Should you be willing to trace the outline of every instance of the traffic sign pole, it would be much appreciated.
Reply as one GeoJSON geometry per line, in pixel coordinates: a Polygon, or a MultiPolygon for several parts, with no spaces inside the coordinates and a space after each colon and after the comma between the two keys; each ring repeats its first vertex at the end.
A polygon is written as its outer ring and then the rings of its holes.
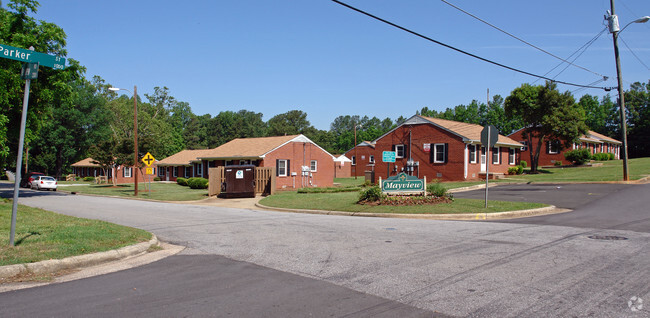
{"type": "Polygon", "coordinates": [[[21,176],[23,147],[24,141],[25,130],[29,96],[30,85],[31,79],[26,79],[24,95],[23,107],[22,111],[20,131],[19,140],[19,146],[17,156],[17,160],[15,178],[11,223],[10,238],[10,246],[14,246],[14,242],[16,225],[17,213],[17,209],[21,176]]]}

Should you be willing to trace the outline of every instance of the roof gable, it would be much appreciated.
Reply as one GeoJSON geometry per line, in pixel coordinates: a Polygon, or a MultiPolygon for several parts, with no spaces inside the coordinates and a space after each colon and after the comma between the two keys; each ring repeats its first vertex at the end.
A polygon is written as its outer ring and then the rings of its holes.
{"type": "Polygon", "coordinates": [[[202,154],[199,158],[206,159],[218,159],[241,158],[264,158],[265,155],[281,147],[290,142],[302,142],[311,143],[315,145],[333,158],[334,158],[331,154],[303,135],[290,135],[288,136],[260,137],[258,138],[238,138],[233,140],[214,149],[212,149],[202,154]]]}

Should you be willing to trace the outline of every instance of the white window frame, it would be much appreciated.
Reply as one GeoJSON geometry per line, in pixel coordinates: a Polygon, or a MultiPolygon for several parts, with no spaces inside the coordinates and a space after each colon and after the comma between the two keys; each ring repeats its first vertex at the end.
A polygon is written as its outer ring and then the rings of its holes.
{"type": "Polygon", "coordinates": [[[528,141],[521,141],[521,142],[523,145],[521,149],[522,153],[523,152],[528,150],[528,141]]]}
{"type": "Polygon", "coordinates": [[[500,147],[496,146],[491,149],[492,153],[492,164],[500,164],[500,147]],[[495,160],[495,153],[496,155],[496,163],[495,160]]]}
{"type": "Polygon", "coordinates": [[[434,163],[443,163],[445,162],[444,157],[445,159],[445,144],[443,143],[438,143],[433,145],[434,157],[434,163]],[[442,159],[440,160],[438,160],[438,153],[442,154],[442,159]],[[439,152],[438,150],[438,146],[442,146],[442,150],[439,152]]]}
{"type": "Polygon", "coordinates": [[[124,177],[127,178],[131,178],[132,176],[132,167],[124,167],[124,177]]]}
{"type": "Polygon", "coordinates": [[[478,162],[477,153],[477,145],[469,145],[468,149],[469,153],[469,162],[474,164],[478,162]],[[474,155],[474,157],[472,160],[472,149],[475,151],[473,151],[474,155]]]}
{"type": "Polygon", "coordinates": [[[164,167],[159,167],[158,172],[158,176],[161,177],[165,176],[166,170],[166,168],[164,167]]]}
{"type": "Polygon", "coordinates": [[[514,148],[509,148],[509,164],[511,165],[515,165],[516,157],[516,149],[514,148]]]}
{"type": "Polygon", "coordinates": [[[374,164],[375,162],[374,155],[370,155],[369,158],[369,162],[370,164],[374,164]]]}
{"type": "Polygon", "coordinates": [[[317,160],[311,160],[310,163],[310,171],[313,172],[317,172],[317,160]]]}
{"type": "Polygon", "coordinates": [[[548,141],[548,153],[551,154],[559,154],[561,150],[560,142],[559,141],[553,142],[554,141],[548,141]],[[553,151],[553,144],[555,143],[557,145],[557,149],[554,149],[557,151],[553,151]]]}
{"type": "Polygon", "coordinates": [[[203,175],[203,164],[202,162],[200,163],[196,163],[194,164],[194,168],[196,172],[196,175],[202,177],[203,175]]]}
{"type": "Polygon", "coordinates": [[[178,176],[178,168],[179,167],[176,166],[172,167],[172,176],[175,178],[179,177],[178,176]]]}
{"type": "Polygon", "coordinates": [[[395,145],[395,150],[396,158],[404,158],[405,156],[405,145],[403,144],[397,144],[399,145],[395,145]],[[399,149],[401,148],[402,155],[399,155],[400,150],[399,152],[398,148],[399,149]]]}
{"type": "Polygon", "coordinates": [[[282,159],[278,159],[278,168],[277,166],[278,172],[278,176],[284,177],[288,176],[287,165],[287,161],[289,160],[282,159]]]}
{"type": "Polygon", "coordinates": [[[251,161],[249,160],[245,160],[241,159],[243,160],[239,160],[239,165],[247,165],[251,164],[251,161]]]}
{"type": "Polygon", "coordinates": [[[193,171],[192,170],[192,166],[185,166],[184,169],[184,176],[185,178],[189,178],[193,171]],[[188,168],[190,171],[189,176],[188,173],[188,168]]]}

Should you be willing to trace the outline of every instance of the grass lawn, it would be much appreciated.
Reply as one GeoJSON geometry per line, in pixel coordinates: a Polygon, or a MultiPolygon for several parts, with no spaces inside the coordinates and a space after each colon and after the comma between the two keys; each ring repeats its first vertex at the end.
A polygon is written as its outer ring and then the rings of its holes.
{"type": "MultiPolygon", "coordinates": [[[[578,167],[541,169],[539,174],[532,175],[528,174],[511,176],[505,179],[497,180],[497,182],[588,182],[611,181],[623,181],[623,175],[622,160],[617,160],[613,161],[604,161],[602,166],[590,167],[578,167]]],[[[650,158],[638,158],[628,160],[629,180],[637,180],[650,175],[650,158]]]]}
{"type": "Polygon", "coordinates": [[[11,200],[1,200],[0,206],[0,266],[14,264],[35,262],[52,259],[61,259],[67,257],[110,250],[150,240],[151,234],[143,230],[118,225],[102,221],[85,219],[62,215],[40,209],[19,205],[18,207],[14,247],[9,246],[12,205],[11,200]]]}
{"type": "MultiPolygon", "coordinates": [[[[138,186],[138,197],[149,199],[167,201],[188,201],[199,200],[207,198],[208,189],[191,189],[186,186],[181,186],[175,183],[169,183],[151,182],[151,191],[147,191],[149,188],[149,184],[140,183],[138,186]]],[[[113,196],[134,197],[134,184],[121,184],[114,188],[112,184],[105,184],[99,185],[91,184],[80,186],[71,186],[59,187],[59,190],[74,192],[82,194],[89,194],[113,196]]]]}
{"type": "Polygon", "coordinates": [[[403,206],[369,206],[356,204],[359,194],[358,192],[299,194],[294,191],[284,191],[262,199],[260,203],[267,206],[285,208],[340,211],[354,212],[385,213],[442,214],[499,212],[537,208],[548,206],[544,204],[520,202],[488,201],[488,208],[484,209],[485,200],[457,199],[452,203],[445,203],[433,205],[403,206]]]}

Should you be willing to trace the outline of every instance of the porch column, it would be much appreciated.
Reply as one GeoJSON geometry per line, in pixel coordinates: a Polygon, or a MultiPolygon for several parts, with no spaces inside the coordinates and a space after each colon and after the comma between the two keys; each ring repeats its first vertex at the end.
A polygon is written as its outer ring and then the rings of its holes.
{"type": "Polygon", "coordinates": [[[464,152],[464,179],[467,179],[468,173],[468,162],[469,158],[468,149],[468,145],[469,144],[465,143],[464,152]]]}

